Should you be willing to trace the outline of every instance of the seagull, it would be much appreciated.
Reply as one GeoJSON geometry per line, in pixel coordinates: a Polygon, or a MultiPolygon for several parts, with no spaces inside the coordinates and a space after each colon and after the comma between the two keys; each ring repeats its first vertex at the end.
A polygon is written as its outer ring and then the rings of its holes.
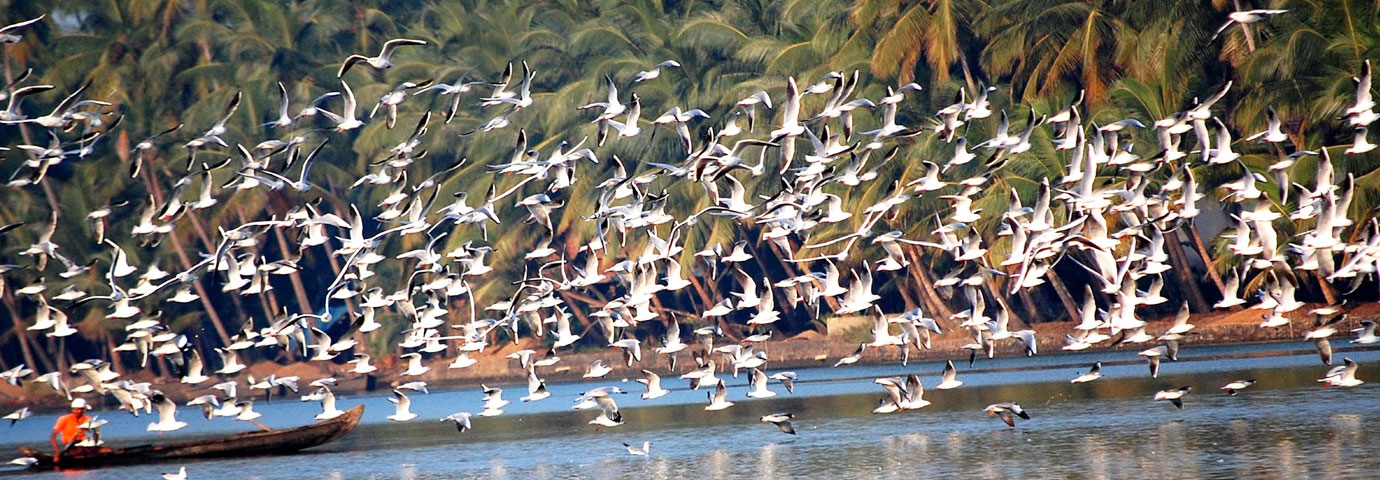
{"type": "Polygon", "coordinates": [[[375,366],[370,364],[370,356],[363,353],[356,353],[354,358],[352,360],[345,362],[348,364],[355,364],[351,372],[358,374],[366,374],[371,373],[377,370],[375,366]]]}
{"type": "Polygon", "coordinates": [[[242,421],[253,421],[263,416],[262,413],[253,410],[253,401],[244,401],[234,404],[240,409],[235,417],[235,420],[242,421]]]}
{"type": "Polygon", "coordinates": [[[394,389],[393,392],[394,397],[388,400],[396,405],[396,409],[395,413],[386,417],[389,420],[403,422],[411,420],[417,417],[418,415],[410,411],[410,399],[399,390],[394,389]]]}
{"type": "Polygon", "coordinates": [[[439,421],[452,421],[459,432],[463,433],[465,431],[473,428],[471,421],[471,414],[467,412],[459,412],[447,416],[439,421]]]}
{"type": "Polygon", "coordinates": [[[703,408],[707,411],[714,411],[726,409],[734,405],[734,403],[727,400],[727,394],[726,385],[724,381],[720,379],[713,394],[708,392],[709,404],[703,408]]]}
{"type": "Polygon", "coordinates": [[[1245,138],[1244,141],[1253,141],[1258,140],[1271,143],[1280,143],[1288,140],[1288,136],[1282,130],[1282,122],[1275,110],[1271,107],[1267,107],[1267,127],[1265,130],[1245,138]]]}
{"type": "Polygon", "coordinates": [[[866,348],[866,343],[860,343],[858,348],[853,353],[838,360],[833,366],[836,367],[843,365],[853,364],[859,361],[866,348]]]}
{"type": "Polygon", "coordinates": [[[1360,344],[1372,344],[1380,341],[1380,337],[1376,336],[1376,322],[1369,320],[1364,320],[1360,322],[1362,328],[1351,330],[1356,334],[1356,338],[1351,341],[1351,343],[1360,344]]]}
{"type": "Polygon", "coordinates": [[[748,117],[749,127],[749,131],[755,130],[755,109],[758,104],[762,105],[769,109],[773,108],[770,97],[766,91],[760,91],[737,102],[735,106],[742,108],[748,117]]]}
{"type": "Polygon", "coordinates": [[[1152,378],[1157,378],[1162,356],[1169,356],[1169,347],[1165,345],[1161,345],[1138,353],[1138,355],[1147,359],[1152,378]]]}
{"type": "Polygon", "coordinates": [[[1180,388],[1164,390],[1157,392],[1154,397],[1154,401],[1165,401],[1167,400],[1174,404],[1178,409],[1183,409],[1182,397],[1190,392],[1192,388],[1191,386],[1178,387],[1180,388]]]}
{"type": "Polygon", "coordinates": [[[629,454],[635,456],[646,456],[649,454],[651,443],[650,441],[644,441],[642,446],[640,448],[623,442],[623,445],[629,454]]]}
{"type": "Polygon", "coordinates": [[[342,80],[341,83],[343,91],[343,100],[342,113],[338,115],[325,110],[320,110],[322,114],[332,121],[336,122],[335,131],[340,132],[356,129],[363,126],[365,123],[357,119],[357,100],[352,90],[347,83],[342,80]]]}
{"type": "Polygon", "coordinates": [[[545,382],[540,379],[536,374],[534,368],[528,370],[528,387],[529,395],[520,398],[524,402],[538,401],[550,397],[551,393],[547,390],[545,382]]]}
{"type": "Polygon", "coordinates": [[[378,56],[368,57],[362,55],[356,54],[349,56],[341,66],[337,75],[338,78],[343,77],[344,73],[350,69],[354,64],[362,62],[376,70],[386,70],[392,68],[391,57],[395,50],[400,46],[413,45],[427,45],[427,41],[410,39],[394,39],[386,42],[378,56]]]}
{"type": "Polygon", "coordinates": [[[1329,370],[1323,378],[1318,380],[1327,386],[1355,387],[1365,382],[1356,378],[1355,375],[1359,365],[1349,358],[1344,358],[1344,365],[1335,367],[1329,370]]]}
{"type": "Polygon", "coordinates": [[[662,67],[673,68],[680,68],[681,64],[673,60],[666,60],[656,65],[653,69],[646,71],[640,71],[633,79],[632,83],[638,83],[658,78],[660,75],[662,67]]]}
{"type": "Polygon", "coordinates": [[[1101,370],[1101,362],[1095,362],[1089,369],[1087,373],[1082,374],[1071,380],[1071,383],[1078,384],[1090,382],[1098,379],[1102,377],[1101,370]]]}
{"type": "Polygon", "coordinates": [[[586,396],[590,396],[601,410],[599,415],[587,423],[596,425],[596,431],[601,427],[615,427],[623,424],[623,418],[619,410],[617,405],[609,395],[608,390],[602,389],[597,389],[586,393],[586,396]]]}
{"type": "Polygon", "coordinates": [[[3,417],[4,420],[9,420],[12,428],[19,420],[27,419],[33,415],[27,406],[19,409],[3,417]]]}
{"type": "Polygon", "coordinates": [[[40,21],[47,16],[42,13],[40,16],[32,19],[8,25],[0,29],[0,43],[7,44],[12,44],[17,43],[22,40],[22,36],[16,33],[17,31],[40,21]]]}
{"type": "Polygon", "coordinates": [[[941,383],[934,387],[936,388],[934,389],[943,390],[953,389],[963,385],[963,382],[956,379],[957,372],[951,360],[946,362],[946,366],[941,375],[941,383]]]}
{"type": "Polygon", "coordinates": [[[589,379],[600,378],[605,376],[611,372],[612,368],[607,365],[602,359],[595,359],[587,368],[586,373],[582,375],[582,378],[589,379]]]}
{"type": "Polygon", "coordinates": [[[1237,11],[1228,14],[1228,21],[1216,30],[1211,40],[1215,40],[1226,30],[1234,24],[1239,24],[1243,26],[1265,20],[1271,16],[1285,13],[1289,10],[1277,9],[1255,9],[1257,10],[1237,11]]]}
{"type": "Polygon", "coordinates": [[[661,377],[650,370],[642,369],[643,378],[637,379],[637,383],[641,383],[647,387],[647,392],[641,395],[642,400],[650,400],[664,396],[670,392],[661,386],[661,377]]]}
{"type": "Polygon", "coordinates": [[[162,473],[161,476],[164,480],[188,480],[187,471],[185,466],[180,467],[178,472],[174,473],[162,473]]]}
{"type": "Polygon", "coordinates": [[[1367,138],[1368,128],[1364,126],[1359,126],[1354,129],[1354,134],[1353,145],[1345,150],[1344,153],[1349,154],[1360,154],[1372,151],[1378,146],[1369,142],[1367,138]]]}
{"type": "Polygon", "coordinates": [[[767,398],[776,396],[777,394],[771,391],[766,387],[769,379],[767,375],[757,368],[753,368],[749,370],[749,384],[752,388],[747,395],[751,398],[767,398]]]}
{"type": "Polygon", "coordinates": [[[491,388],[481,384],[481,388],[484,393],[484,408],[479,415],[485,417],[501,415],[503,413],[502,408],[510,403],[509,401],[502,399],[502,388],[491,388]]]}
{"type": "Polygon", "coordinates": [[[403,376],[418,376],[427,373],[431,368],[421,364],[421,354],[414,352],[398,356],[400,358],[408,360],[408,368],[399,374],[403,376]]]}
{"type": "Polygon", "coordinates": [[[177,406],[161,392],[155,391],[150,397],[152,405],[158,412],[158,422],[148,424],[147,431],[159,432],[160,437],[163,432],[175,431],[187,426],[187,423],[176,420],[175,415],[177,406]]]}
{"type": "Polygon", "coordinates": [[[1005,402],[987,406],[984,411],[989,417],[994,415],[998,416],[1010,427],[1015,427],[1015,417],[1018,416],[1029,421],[1030,417],[1022,407],[1013,402],[1005,402]]]}
{"type": "Polygon", "coordinates": [[[1256,380],[1252,379],[1245,380],[1236,380],[1224,385],[1221,389],[1231,396],[1235,396],[1240,391],[1256,383],[1256,380]]]}
{"type": "Polygon", "coordinates": [[[781,413],[774,413],[760,417],[759,423],[771,423],[778,427],[782,433],[796,435],[796,432],[792,425],[791,420],[796,416],[792,413],[783,412],[781,413]]]}
{"type": "Polygon", "coordinates": [[[789,393],[793,393],[794,383],[798,377],[795,372],[779,372],[768,377],[770,378],[779,381],[789,393]]]}
{"type": "Polygon", "coordinates": [[[21,380],[35,372],[31,369],[27,368],[23,363],[17,366],[3,372],[0,372],[0,379],[5,381],[13,386],[20,386],[21,380]]]}

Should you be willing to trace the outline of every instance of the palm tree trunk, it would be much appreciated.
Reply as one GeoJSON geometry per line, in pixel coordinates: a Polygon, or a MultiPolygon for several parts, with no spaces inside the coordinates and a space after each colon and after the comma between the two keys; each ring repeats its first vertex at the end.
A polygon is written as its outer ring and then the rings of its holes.
{"type": "Polygon", "coordinates": [[[1043,320],[1036,306],[1035,300],[1029,289],[1018,289],[1018,294],[1026,314],[1029,319],[1026,323],[1036,323],[1043,320]]]}
{"type": "Polygon", "coordinates": [[[113,337],[108,330],[103,330],[101,335],[106,347],[105,352],[109,353],[109,360],[114,371],[122,374],[126,373],[121,359],[119,353],[115,352],[116,345],[113,340],[113,337]]]}
{"type": "MultiPolygon", "coordinates": [[[[310,301],[305,292],[299,273],[295,271],[288,275],[294,291],[300,312],[309,313],[313,312],[310,301]]],[[[281,229],[274,228],[274,232],[282,257],[287,258],[289,250],[285,237],[281,229]]]]}
{"type": "MultiPolygon", "coordinates": [[[[52,212],[59,212],[60,208],[53,191],[46,175],[41,183],[46,199],[52,212]]],[[[8,50],[5,49],[3,59],[6,83],[13,84],[13,75],[9,60],[8,50]]],[[[25,144],[33,145],[31,134],[26,124],[20,122],[19,127],[21,137],[25,144]]],[[[34,156],[30,153],[29,157],[34,156]]]]}
{"type": "Polygon", "coordinates": [[[968,88],[974,95],[978,95],[978,88],[970,68],[966,55],[960,51],[959,58],[962,71],[968,88]]]}
{"type": "Polygon", "coordinates": [[[1312,270],[1312,274],[1317,282],[1327,304],[1334,305],[1338,303],[1339,299],[1336,289],[1326,279],[1318,270],[1312,270]]]}
{"type": "Polygon", "coordinates": [[[1205,312],[1211,310],[1203,296],[1197,280],[1194,275],[1188,263],[1181,241],[1175,229],[1165,232],[1166,250],[1178,278],[1179,290],[1185,296],[1193,312],[1205,312]]]}
{"type": "Polygon", "coordinates": [[[925,303],[932,316],[952,317],[954,313],[942,299],[936,290],[929,276],[929,269],[922,265],[919,253],[919,247],[907,246],[904,251],[910,258],[910,273],[920,288],[921,298],[925,303]]]}
{"type": "MultiPolygon", "coordinates": [[[[34,353],[28,343],[27,333],[22,327],[19,321],[21,317],[14,303],[13,297],[7,292],[0,292],[0,298],[3,298],[3,302],[12,322],[12,332],[19,343],[22,357],[27,365],[37,368],[41,366],[36,360],[34,353]]],[[[54,371],[50,365],[42,366],[45,371],[54,371]]]]}
{"type": "Polygon", "coordinates": [[[1077,302],[1075,302],[1066,286],[1062,281],[1061,276],[1051,268],[1047,274],[1047,278],[1048,282],[1055,291],[1069,316],[1070,321],[1078,321],[1080,317],[1080,313],[1077,302]]]}
{"type": "MultiPolygon", "coordinates": [[[[228,345],[230,341],[226,330],[214,306],[210,301],[206,290],[200,281],[193,281],[192,286],[197,292],[201,304],[218,335],[223,345],[228,345]]],[[[150,194],[156,202],[164,202],[160,180],[157,176],[157,166],[154,158],[146,160],[148,168],[142,169],[141,174],[143,182],[150,187],[150,194]]],[[[186,252],[179,237],[174,229],[168,236],[184,269],[191,269],[193,264],[186,252]]],[[[191,218],[196,219],[195,215],[188,214],[191,218]]]]}
{"type": "Polygon", "coordinates": [[[1226,288],[1224,283],[1215,267],[1215,262],[1209,254],[1199,232],[1192,221],[1186,223],[1197,251],[1205,265],[1209,277],[1217,287],[1219,292],[1225,292],[1226,288]]]}

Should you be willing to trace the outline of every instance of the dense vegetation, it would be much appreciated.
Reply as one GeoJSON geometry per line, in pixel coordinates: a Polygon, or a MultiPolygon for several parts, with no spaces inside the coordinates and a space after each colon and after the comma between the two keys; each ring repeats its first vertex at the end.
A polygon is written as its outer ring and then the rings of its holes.
{"type": "MultiPolygon", "coordinates": [[[[394,130],[377,121],[353,132],[334,134],[311,172],[317,187],[309,192],[249,190],[187,218],[158,243],[128,237],[149,199],[161,203],[189,167],[184,142],[216,121],[237,91],[244,95],[223,136],[232,148],[199,153],[196,164],[237,156],[233,147],[289,135],[264,124],[276,118],[279,82],[286,86],[294,110],[322,93],[338,90],[337,68],[350,53],[374,53],[386,39],[403,37],[427,40],[426,48],[400,49],[389,72],[346,75],[363,108],[403,81],[494,80],[510,61],[532,67],[534,107],[512,115],[510,128],[464,135],[490,120],[494,111],[466,105],[448,123],[433,119],[425,158],[408,168],[415,182],[464,157],[469,161],[440,187],[440,199],[461,191],[478,200],[495,180],[502,191],[518,180],[493,176],[486,165],[507,162],[518,129],[525,129],[530,147],[543,152],[596,135],[591,113],[576,108],[604,96],[605,74],[625,86],[633,73],[670,58],[683,65],[637,87],[647,119],[674,106],[703,109],[711,118],[692,127],[720,126],[738,100],[763,90],[781,99],[788,75],[807,85],[829,72],[864,72],[855,96],[876,99],[896,85],[914,81],[925,87],[899,104],[898,123],[929,128],[937,110],[992,85],[991,103],[1022,125],[1028,108],[1049,115],[1086,90],[1084,118],[1103,125],[1130,117],[1149,125],[1233,83],[1216,110],[1237,139],[1265,128],[1267,107],[1277,111],[1295,148],[1314,150],[1351,143],[1352,130],[1342,118],[1354,95],[1352,78],[1380,46],[1380,15],[1374,2],[1339,0],[1249,2],[1290,12],[1211,38],[1236,6],[1224,1],[1036,0],[656,0],[643,2],[552,0],[464,1],[164,0],[92,1],[3,2],[4,24],[48,14],[17,43],[2,48],[6,81],[34,69],[29,81],[57,86],[24,102],[25,112],[45,112],[88,80],[87,98],[109,101],[105,122],[122,121],[92,155],[55,165],[41,184],[0,189],[0,224],[26,223],[0,238],[0,264],[32,264],[17,253],[38,240],[50,211],[61,211],[53,239],[69,259],[97,261],[92,271],[61,283],[100,293],[111,248],[92,242],[87,212],[115,203],[107,230],[138,266],[156,262],[166,271],[187,269],[221,242],[216,228],[286,214],[293,206],[321,197],[324,210],[347,214],[350,204],[376,206],[391,188],[351,188],[360,173],[371,171],[427,109],[443,113],[449,98],[422,94],[408,100],[394,130]],[[156,141],[137,178],[130,178],[132,144],[181,123],[188,127],[156,141]]],[[[197,281],[198,303],[148,305],[172,330],[187,333],[202,347],[222,345],[249,318],[262,326],[281,311],[314,313],[341,260],[314,249],[299,259],[304,271],[274,279],[275,289],[260,295],[222,294],[214,274],[197,281]]],[[[124,323],[108,320],[98,301],[69,309],[80,335],[58,339],[24,331],[38,306],[13,290],[42,277],[57,285],[57,266],[43,273],[21,268],[5,273],[0,362],[53,370],[76,359],[103,357],[124,338],[124,323]]],[[[598,180],[612,176],[616,154],[632,176],[650,171],[644,162],[680,164],[685,152],[667,131],[600,146],[598,165],[585,164],[554,220],[556,249],[571,260],[598,232],[579,216],[593,211],[598,180]]],[[[746,270],[778,279],[802,272],[751,223],[722,218],[686,237],[680,263],[696,270],[693,288],[657,295],[656,305],[691,323],[735,282],[733,274],[711,279],[693,254],[709,245],[748,238],[755,258],[746,270]]],[[[437,250],[450,251],[467,242],[493,246],[493,272],[473,288],[479,308],[507,299],[515,282],[537,265],[522,258],[544,235],[541,224],[522,224],[527,212],[500,204],[501,229],[456,228],[437,250]]],[[[1173,312],[1181,300],[1204,312],[1219,295],[1220,274],[1237,266],[1225,239],[1206,229],[1183,228],[1170,237],[1171,254],[1207,270],[1173,270],[1159,313],[1173,312]]],[[[930,249],[906,247],[915,267],[878,275],[875,286],[888,313],[919,306],[940,319],[965,304],[932,285],[956,266],[950,257],[930,249]]],[[[1047,129],[1038,129],[1032,151],[1009,160],[974,204],[990,212],[1005,211],[1013,188],[1024,200],[1035,197],[1042,179],[1063,176],[1069,153],[1053,151],[1047,129]]],[[[946,160],[954,149],[938,135],[912,137],[872,183],[833,190],[856,213],[888,194],[893,180],[918,178],[925,160],[946,160]]],[[[1013,312],[1026,322],[1067,320],[1088,274],[1076,265],[1060,264],[1050,271],[1050,284],[1012,296],[1013,312]]],[[[1380,178],[1374,154],[1333,156],[1339,175],[1355,174],[1356,190],[1349,214],[1359,231],[1374,214],[1380,178]]],[[[924,196],[872,232],[900,229],[909,238],[928,238],[948,204],[924,196]]],[[[593,321],[586,315],[618,293],[609,283],[559,294],[586,329],[593,321]]],[[[47,145],[41,129],[7,125],[0,137],[11,149],[0,171],[18,170],[25,157],[18,144],[47,145]]],[[[1237,140],[1243,163],[1261,174],[1284,153],[1269,145],[1237,140]]],[[[693,187],[675,185],[668,210],[680,219],[710,204],[693,187]]],[[[1329,303],[1343,293],[1324,281],[1302,275],[1300,298],[1329,303]]],[[[817,328],[822,318],[796,308],[775,326],[787,334],[817,328]]],[[[1006,253],[997,215],[978,225],[994,259],[1006,253]]],[[[1143,158],[1157,154],[1151,129],[1124,132],[1143,158]]],[[[772,175],[744,178],[750,195],[772,195],[780,182],[772,175]]],[[[1197,179],[1209,189],[1239,178],[1238,172],[1204,168],[1197,179]]],[[[839,268],[854,268],[881,255],[877,246],[864,242],[839,268]]],[[[365,349],[391,353],[403,322],[393,322],[391,335],[375,335],[365,349]]],[[[416,248],[425,240],[399,236],[380,248],[390,256],[416,248]]],[[[1291,180],[1307,184],[1316,173],[1316,157],[1299,161],[1291,180]]],[[[276,258],[292,256],[281,232],[259,247],[276,258]]],[[[377,268],[378,278],[404,279],[413,273],[402,261],[377,268]]],[[[1285,217],[1275,227],[1288,239],[1313,227],[1285,217]]],[[[968,135],[985,139],[996,124],[996,116],[970,125],[968,135]]],[[[820,230],[821,239],[856,231],[857,219],[820,230]]],[[[471,320],[464,299],[449,304],[454,323],[471,320]]],[[[1284,213],[1295,207],[1273,187],[1266,193],[1284,213]]],[[[627,238],[620,255],[635,256],[646,239],[627,238]]],[[[859,131],[875,127],[876,118],[858,114],[859,131]]],[[[1266,280],[1261,274],[1246,281],[1248,292],[1266,280]]],[[[215,182],[230,182],[235,174],[221,170],[215,182]]],[[[658,324],[639,333],[649,338],[660,333],[658,324]]],[[[768,125],[780,112],[758,113],[768,125]]]]}

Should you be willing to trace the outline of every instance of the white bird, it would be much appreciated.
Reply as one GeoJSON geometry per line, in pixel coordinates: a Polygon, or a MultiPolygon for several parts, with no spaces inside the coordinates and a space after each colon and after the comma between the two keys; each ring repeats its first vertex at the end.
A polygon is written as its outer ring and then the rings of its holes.
{"type": "Polygon", "coordinates": [[[1376,334],[1376,322],[1369,320],[1360,321],[1362,328],[1352,330],[1352,333],[1356,333],[1356,338],[1350,343],[1361,344],[1370,344],[1377,343],[1380,339],[1376,334]]]}
{"type": "Polygon", "coordinates": [[[162,473],[161,476],[164,480],[187,480],[188,477],[186,467],[180,467],[178,472],[174,473],[162,473]]]}
{"type": "Polygon", "coordinates": [[[841,358],[832,366],[836,367],[856,363],[861,359],[862,355],[866,348],[866,343],[860,343],[858,348],[850,355],[841,358]]]}
{"type": "Polygon", "coordinates": [[[623,424],[623,418],[615,402],[609,395],[609,390],[603,389],[597,389],[585,393],[591,397],[595,403],[600,409],[600,414],[594,419],[587,423],[596,425],[596,430],[601,427],[615,427],[623,424]]]}
{"type": "Polygon", "coordinates": [[[147,430],[161,433],[178,430],[186,426],[187,423],[176,420],[175,416],[177,405],[160,392],[155,391],[150,397],[152,405],[158,412],[158,422],[148,424],[147,430]]]}
{"type": "Polygon", "coordinates": [[[1071,383],[1078,384],[1090,382],[1098,379],[1102,377],[1101,370],[1101,362],[1095,362],[1089,369],[1087,372],[1080,375],[1071,380],[1071,383]]]}
{"type": "Polygon", "coordinates": [[[1280,9],[1276,10],[1268,9],[1255,9],[1257,10],[1235,11],[1228,14],[1228,21],[1223,24],[1214,34],[1211,39],[1214,40],[1234,24],[1239,24],[1244,26],[1262,21],[1271,16],[1286,13],[1287,10],[1280,9]]]}
{"type": "Polygon", "coordinates": [[[458,431],[462,433],[467,430],[472,429],[471,414],[467,412],[458,412],[443,418],[439,421],[452,421],[456,427],[458,431]]]}
{"type": "Polygon", "coordinates": [[[22,40],[22,36],[16,33],[18,31],[40,21],[47,16],[42,14],[36,18],[8,25],[0,29],[0,43],[5,44],[12,44],[17,43],[22,40]]]}
{"type": "Polygon", "coordinates": [[[386,70],[392,68],[391,57],[395,50],[400,46],[413,45],[427,45],[427,41],[408,39],[394,39],[386,42],[377,56],[369,57],[362,55],[356,54],[349,56],[341,66],[337,75],[338,78],[343,77],[344,73],[350,69],[354,64],[362,62],[376,70],[386,70]]]}
{"type": "Polygon", "coordinates": [[[1288,136],[1282,130],[1282,122],[1272,106],[1267,108],[1267,126],[1265,130],[1245,138],[1246,141],[1253,141],[1258,139],[1270,143],[1280,143],[1288,140],[1288,136]]]}
{"type": "Polygon", "coordinates": [[[538,401],[550,397],[551,393],[547,390],[545,382],[536,376],[535,369],[529,369],[528,382],[528,395],[521,398],[522,402],[527,402],[538,401]]]}
{"type": "Polygon", "coordinates": [[[606,375],[612,371],[612,368],[607,365],[602,359],[596,359],[588,366],[586,372],[582,377],[587,379],[600,378],[606,375]]]}
{"type": "Polygon", "coordinates": [[[1170,327],[1166,332],[1167,336],[1176,334],[1181,335],[1187,333],[1196,327],[1188,322],[1191,316],[1187,301],[1183,302],[1170,327]]]}
{"type": "Polygon", "coordinates": [[[1229,276],[1224,283],[1223,298],[1212,306],[1213,308],[1220,309],[1225,309],[1244,304],[1245,300],[1240,298],[1238,292],[1240,284],[1240,279],[1236,270],[1232,270],[1229,276]]]}
{"type": "Polygon", "coordinates": [[[647,387],[647,391],[640,396],[644,400],[649,400],[662,397],[670,392],[661,386],[661,377],[650,370],[642,369],[643,378],[636,380],[647,387]]]}
{"type": "Polygon", "coordinates": [[[322,412],[313,417],[317,420],[328,420],[339,416],[346,413],[336,407],[336,400],[334,394],[330,389],[323,386],[321,389],[323,395],[321,399],[322,412]]]}
{"type": "Polygon", "coordinates": [[[352,360],[345,362],[348,364],[355,364],[351,372],[358,374],[366,374],[371,373],[377,370],[375,366],[370,364],[370,356],[363,353],[356,353],[354,358],[352,360]]]}
{"type": "Polygon", "coordinates": [[[805,133],[805,127],[799,123],[801,100],[802,95],[793,76],[788,78],[786,93],[786,101],[783,107],[783,114],[780,128],[769,133],[773,140],[789,137],[795,137],[805,133]]]}
{"type": "Polygon", "coordinates": [[[32,416],[30,409],[26,406],[21,408],[2,417],[5,420],[9,420],[12,428],[15,423],[21,420],[26,419],[32,416]]]}
{"type": "Polygon", "coordinates": [[[483,403],[484,401],[483,409],[479,415],[485,417],[501,415],[503,413],[502,408],[510,403],[502,398],[502,388],[491,388],[481,384],[481,388],[484,392],[483,403]]]}
{"type": "Polygon", "coordinates": [[[951,360],[946,362],[946,366],[941,375],[941,383],[935,386],[936,389],[943,390],[953,389],[963,385],[963,382],[956,379],[957,372],[951,360]]]}
{"type": "Polygon", "coordinates": [[[411,420],[417,417],[418,415],[410,411],[410,406],[411,402],[408,396],[404,394],[400,391],[395,389],[393,392],[394,397],[388,400],[396,405],[395,413],[387,416],[388,420],[403,422],[411,420]]]}
{"type": "Polygon", "coordinates": [[[1346,149],[1343,153],[1350,154],[1360,154],[1369,152],[1375,149],[1377,145],[1369,142],[1367,138],[1368,128],[1364,126],[1354,128],[1354,137],[1352,146],[1346,149]]]}
{"type": "Polygon", "coordinates": [[[713,393],[708,393],[709,404],[703,408],[707,411],[714,411],[726,409],[734,405],[734,402],[728,401],[726,385],[722,379],[720,379],[713,393]]]}
{"type": "Polygon", "coordinates": [[[1183,409],[1182,397],[1190,392],[1192,388],[1191,386],[1185,386],[1183,387],[1164,390],[1157,392],[1154,397],[1154,401],[1170,401],[1173,405],[1179,409],[1183,409]]]}
{"type": "Polygon", "coordinates": [[[767,386],[769,378],[765,373],[756,368],[749,369],[749,384],[752,388],[747,395],[751,398],[767,398],[776,396],[777,394],[769,390],[767,386]]]}
{"type": "Polygon", "coordinates": [[[342,80],[341,83],[343,91],[343,100],[342,113],[338,115],[325,110],[320,110],[320,112],[332,121],[336,123],[335,131],[342,132],[362,127],[365,123],[357,119],[357,100],[352,90],[347,83],[342,80]]]}
{"type": "Polygon", "coordinates": [[[427,366],[422,365],[421,360],[421,355],[414,352],[398,356],[399,358],[408,359],[408,366],[406,370],[399,375],[408,376],[418,376],[429,372],[431,368],[427,366]]]}
{"type": "Polygon", "coordinates": [[[1031,418],[1021,406],[1013,402],[1005,402],[987,406],[984,411],[989,417],[995,415],[997,416],[1010,427],[1015,427],[1015,417],[1018,416],[1023,419],[1029,419],[1031,418]]]}
{"type": "Polygon", "coordinates": [[[1235,396],[1240,391],[1256,383],[1256,380],[1252,379],[1245,380],[1236,380],[1224,385],[1221,389],[1231,396],[1235,396]]]}
{"type": "Polygon", "coordinates": [[[235,403],[239,410],[235,417],[235,420],[242,421],[253,421],[262,417],[262,413],[253,410],[253,401],[242,401],[242,402],[235,403]]]}
{"type": "Polygon", "coordinates": [[[772,375],[769,378],[779,381],[786,389],[788,393],[793,393],[794,387],[794,383],[798,377],[795,372],[779,372],[772,375]]]}
{"type": "Polygon", "coordinates": [[[796,435],[796,432],[791,421],[796,416],[793,413],[783,412],[761,416],[758,423],[773,423],[782,433],[796,435]]]}
{"type": "Polygon", "coordinates": [[[675,68],[681,67],[681,64],[673,60],[666,60],[656,65],[653,69],[646,71],[640,71],[633,79],[632,83],[639,83],[645,81],[656,79],[660,76],[662,67],[675,68]]]}
{"type": "Polygon", "coordinates": [[[639,456],[647,456],[649,453],[651,442],[649,441],[644,441],[642,446],[640,448],[626,443],[623,443],[627,451],[630,455],[639,456]]]}
{"type": "Polygon", "coordinates": [[[1329,370],[1323,378],[1318,380],[1326,386],[1355,387],[1365,382],[1356,378],[1355,375],[1359,365],[1349,358],[1344,358],[1345,365],[1334,367],[1329,370]]]}

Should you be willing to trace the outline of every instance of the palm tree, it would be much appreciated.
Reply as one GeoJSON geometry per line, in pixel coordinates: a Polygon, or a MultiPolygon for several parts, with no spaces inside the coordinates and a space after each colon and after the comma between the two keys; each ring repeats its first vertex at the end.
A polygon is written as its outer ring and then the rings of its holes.
{"type": "Polygon", "coordinates": [[[987,14],[989,3],[984,1],[931,0],[914,2],[895,0],[859,0],[850,6],[850,20],[856,26],[863,28],[857,35],[867,34],[875,37],[870,63],[873,75],[880,77],[896,75],[899,83],[908,83],[914,78],[916,67],[922,56],[935,83],[947,83],[955,64],[959,64],[965,83],[970,91],[977,92],[980,72],[975,73],[971,64],[977,52],[973,47],[982,44],[973,28],[974,20],[987,14]]]}

